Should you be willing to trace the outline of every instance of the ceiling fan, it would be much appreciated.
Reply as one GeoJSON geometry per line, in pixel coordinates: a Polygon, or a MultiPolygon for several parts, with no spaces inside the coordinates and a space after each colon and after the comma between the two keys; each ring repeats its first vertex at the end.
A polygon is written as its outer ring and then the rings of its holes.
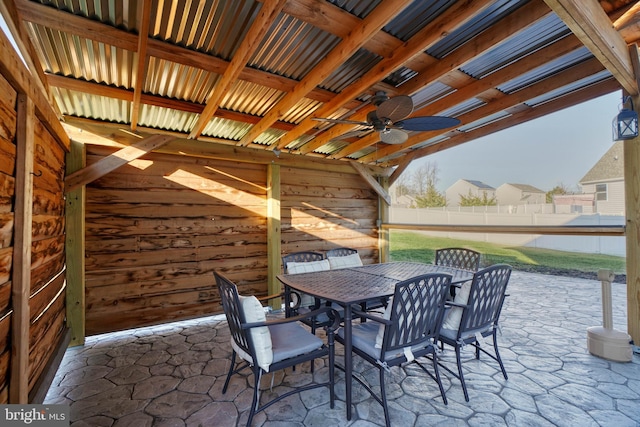
{"type": "Polygon", "coordinates": [[[426,116],[403,119],[411,114],[413,110],[413,102],[410,96],[402,95],[390,98],[382,91],[378,91],[370,100],[377,108],[367,114],[366,122],[341,119],[315,118],[313,120],[342,124],[352,124],[367,127],[366,130],[345,134],[350,136],[361,135],[372,130],[379,132],[380,140],[388,144],[401,144],[408,139],[407,131],[424,131],[444,129],[458,125],[461,121],[453,117],[435,116],[426,116]]]}

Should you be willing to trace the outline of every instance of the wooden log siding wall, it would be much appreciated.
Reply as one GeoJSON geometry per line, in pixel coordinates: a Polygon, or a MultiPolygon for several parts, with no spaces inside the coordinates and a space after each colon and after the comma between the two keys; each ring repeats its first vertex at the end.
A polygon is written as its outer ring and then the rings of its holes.
{"type": "MultiPolygon", "coordinates": [[[[222,312],[212,272],[218,268],[239,284],[240,293],[266,293],[267,264],[266,195],[266,167],[258,165],[152,153],[121,168],[88,185],[86,191],[86,262],[85,266],[86,300],[86,331],[89,335],[222,312]]],[[[113,152],[108,148],[87,146],[87,166],[113,152]]]]}
{"type": "Polygon", "coordinates": [[[11,317],[12,313],[11,304],[11,272],[13,249],[13,202],[15,186],[15,171],[16,149],[15,143],[16,123],[16,111],[17,93],[1,75],[0,77],[0,91],[3,95],[0,99],[0,152],[2,156],[0,163],[0,404],[8,403],[9,393],[9,374],[11,354],[11,317]]]}
{"type": "MultiPolygon", "coordinates": [[[[266,295],[268,275],[267,240],[267,165],[151,153],[89,184],[86,189],[85,258],[86,334],[90,335],[222,312],[212,273],[218,269],[238,284],[240,293],[266,295]]],[[[377,260],[377,195],[357,173],[352,174],[281,167],[282,253],[299,250],[325,250],[340,246],[358,247],[366,262],[377,260]]],[[[87,145],[87,166],[114,152],[113,148],[87,145]]]]}
{"type": "Polygon", "coordinates": [[[285,167],[281,167],[281,226],[282,250],[284,254],[298,251],[309,250],[322,252],[337,247],[344,246],[357,249],[364,263],[378,262],[377,235],[376,220],[378,216],[378,196],[360,175],[285,167]]]}
{"type": "MultiPolygon", "coordinates": [[[[65,209],[63,187],[66,148],[51,134],[30,106],[19,110],[20,94],[9,80],[20,82],[20,78],[0,76],[0,173],[0,404],[40,402],[48,386],[46,377],[51,377],[57,368],[56,349],[65,346],[65,288],[65,234],[64,219],[65,209]],[[30,207],[24,217],[24,221],[31,224],[31,235],[25,239],[17,237],[22,230],[17,229],[16,202],[20,193],[31,194],[30,207]],[[26,161],[27,165],[33,164],[33,171],[28,167],[22,169],[18,167],[18,144],[33,139],[33,151],[25,148],[25,153],[34,158],[26,161]],[[30,267],[23,267],[27,277],[17,276],[19,267],[14,264],[17,252],[31,261],[30,267]],[[25,305],[16,297],[18,282],[27,284],[25,305]],[[24,335],[19,331],[17,313],[26,313],[24,335]],[[18,126],[22,121],[22,139],[18,140],[18,126]],[[17,181],[25,182],[24,187],[18,188],[17,181]],[[17,245],[30,246],[30,252],[17,245]]],[[[31,100],[22,94],[22,103],[30,104],[31,100]]]]}

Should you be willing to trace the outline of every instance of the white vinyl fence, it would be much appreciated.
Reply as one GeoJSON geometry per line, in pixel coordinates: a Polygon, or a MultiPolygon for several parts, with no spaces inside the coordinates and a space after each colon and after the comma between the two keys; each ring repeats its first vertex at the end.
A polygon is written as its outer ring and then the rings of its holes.
{"type": "MultiPolygon", "coordinates": [[[[429,208],[419,209],[392,207],[390,211],[390,223],[445,225],[498,225],[502,226],[515,225],[580,225],[585,226],[624,225],[624,216],[589,214],[523,213],[526,209],[498,207],[476,208],[475,212],[470,208],[448,208],[429,208]]],[[[421,231],[426,234],[436,236],[466,240],[482,241],[507,245],[535,247],[575,252],[606,254],[624,257],[626,253],[625,238],[621,236],[576,236],[511,234],[421,231]]],[[[548,212],[548,209],[537,208],[537,212],[548,212]]]]}

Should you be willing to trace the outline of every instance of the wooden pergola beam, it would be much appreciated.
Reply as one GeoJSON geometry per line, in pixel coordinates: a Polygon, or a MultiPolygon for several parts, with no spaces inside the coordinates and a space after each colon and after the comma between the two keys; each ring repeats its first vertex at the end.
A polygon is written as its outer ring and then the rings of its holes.
{"type": "Polygon", "coordinates": [[[231,88],[233,84],[238,78],[244,67],[257,48],[260,46],[260,43],[285,4],[287,0],[274,0],[264,3],[240,45],[234,54],[232,59],[222,76],[216,83],[207,96],[207,104],[204,109],[197,122],[192,129],[189,138],[195,139],[201,134],[219,107],[223,98],[231,88]]]}
{"type": "MultiPolygon", "coordinates": [[[[345,61],[360,48],[398,14],[412,2],[409,0],[386,0],[381,3],[363,20],[360,25],[345,38],[298,83],[293,91],[289,92],[275,105],[269,111],[260,122],[251,128],[237,145],[246,146],[253,142],[257,137],[265,131],[276,121],[282,118],[293,106],[310,92],[319,84],[332,74],[334,69],[345,61]]],[[[281,148],[283,144],[278,144],[277,148],[281,148]]]]}
{"type": "Polygon", "coordinates": [[[147,57],[147,44],[151,13],[151,0],[145,0],[138,3],[138,9],[141,20],[138,37],[137,52],[137,62],[135,65],[135,83],[133,101],[131,111],[130,125],[132,130],[136,130],[138,121],[140,108],[142,91],[144,87],[146,73],[147,57]]]}
{"type": "Polygon", "coordinates": [[[117,152],[93,164],[75,172],[65,178],[65,194],[81,186],[89,183],[138,158],[155,149],[175,139],[175,136],[165,135],[153,135],[133,145],[123,148],[117,152]]]}
{"type": "Polygon", "coordinates": [[[545,0],[546,4],[560,17],[571,30],[593,54],[611,73],[625,90],[632,95],[639,95],[638,88],[626,42],[614,28],[611,20],[604,11],[601,5],[595,0],[545,0]]]}
{"type": "MultiPolygon", "coordinates": [[[[314,117],[325,117],[336,111],[353,98],[359,95],[375,82],[381,80],[391,72],[395,70],[445,36],[474,15],[489,5],[486,1],[455,4],[397,49],[362,76],[353,84],[346,88],[314,113],[314,117]]],[[[281,149],[314,127],[318,123],[311,117],[307,117],[294,129],[279,139],[276,148],[281,149]]],[[[306,143],[305,154],[323,145],[329,141],[326,137],[306,143]]]]}
{"type": "Polygon", "coordinates": [[[354,161],[350,161],[352,166],[363,178],[380,197],[385,201],[387,205],[391,205],[392,201],[388,191],[384,189],[366,167],[354,161]]]}

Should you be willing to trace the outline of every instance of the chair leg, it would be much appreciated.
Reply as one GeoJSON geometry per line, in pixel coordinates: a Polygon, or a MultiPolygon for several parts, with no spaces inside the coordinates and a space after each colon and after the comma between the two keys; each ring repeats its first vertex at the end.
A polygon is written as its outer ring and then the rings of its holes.
{"type": "Polygon", "coordinates": [[[384,413],[386,426],[390,427],[390,420],[386,396],[385,380],[384,373],[385,372],[384,368],[380,367],[379,372],[380,370],[380,395],[384,413]]]}
{"type": "Polygon", "coordinates": [[[508,376],[505,369],[499,353],[497,339],[496,332],[496,328],[495,330],[494,328],[492,337],[493,339],[493,343],[496,359],[498,362],[502,371],[505,380],[508,379],[508,376]]]}
{"type": "Polygon", "coordinates": [[[236,357],[236,353],[234,349],[232,356],[230,367],[223,387],[222,392],[223,394],[226,393],[229,382],[234,369],[236,357]]]}
{"type": "Polygon", "coordinates": [[[458,345],[455,346],[456,356],[456,360],[458,368],[458,373],[459,377],[463,390],[464,395],[467,402],[469,401],[469,398],[464,378],[463,373],[461,359],[461,347],[458,345]]]}
{"type": "Polygon", "coordinates": [[[444,389],[442,384],[438,366],[437,357],[437,355],[434,351],[432,359],[433,363],[434,375],[436,379],[437,384],[438,384],[443,401],[444,405],[448,405],[448,401],[446,397],[446,393],[444,389]]]}
{"type": "Polygon", "coordinates": [[[329,377],[330,399],[330,408],[333,409],[334,408],[335,394],[335,349],[334,336],[332,332],[327,333],[327,338],[329,350],[328,360],[329,366],[329,377]]]}
{"type": "Polygon", "coordinates": [[[252,368],[254,376],[254,390],[252,403],[251,408],[247,422],[246,426],[250,427],[254,416],[259,405],[259,386],[262,374],[262,369],[255,364],[252,368]]]}

